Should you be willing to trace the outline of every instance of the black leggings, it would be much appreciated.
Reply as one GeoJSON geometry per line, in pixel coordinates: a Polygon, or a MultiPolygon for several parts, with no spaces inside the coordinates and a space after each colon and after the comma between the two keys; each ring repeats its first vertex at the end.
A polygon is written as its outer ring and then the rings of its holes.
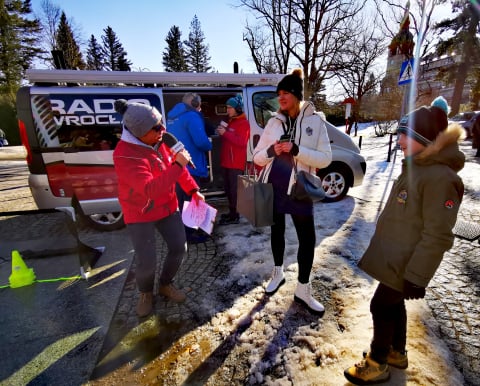
{"type": "Polygon", "coordinates": [[[395,290],[381,283],[380,282],[370,303],[370,311],[372,315],[373,323],[373,338],[371,344],[371,355],[373,359],[380,363],[386,363],[386,359],[391,346],[395,350],[401,352],[405,351],[407,326],[407,315],[403,293],[395,290]]]}
{"type": "MultiPolygon", "coordinates": [[[[296,230],[299,246],[297,253],[297,260],[299,269],[298,276],[298,281],[304,284],[309,283],[310,275],[314,257],[314,250],[316,241],[313,215],[293,215],[292,213],[291,217],[296,230]]],[[[274,225],[271,226],[271,245],[275,266],[279,266],[283,265],[285,246],[285,214],[274,211],[274,225]]]]}

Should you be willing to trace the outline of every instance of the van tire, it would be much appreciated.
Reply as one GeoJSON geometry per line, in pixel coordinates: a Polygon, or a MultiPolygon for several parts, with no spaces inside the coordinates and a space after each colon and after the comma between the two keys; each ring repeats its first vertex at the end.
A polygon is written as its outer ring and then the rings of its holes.
{"type": "Polygon", "coordinates": [[[73,206],[75,209],[76,214],[80,221],[82,225],[99,231],[106,232],[112,231],[119,230],[125,227],[123,212],[112,212],[99,214],[85,215],[81,207],[75,198],[73,201],[73,206]]]}
{"type": "Polygon", "coordinates": [[[328,167],[317,171],[317,176],[322,179],[322,185],[326,193],[326,197],[321,202],[336,202],[342,200],[347,194],[352,183],[353,179],[352,173],[348,166],[341,162],[333,162],[328,167]]]}

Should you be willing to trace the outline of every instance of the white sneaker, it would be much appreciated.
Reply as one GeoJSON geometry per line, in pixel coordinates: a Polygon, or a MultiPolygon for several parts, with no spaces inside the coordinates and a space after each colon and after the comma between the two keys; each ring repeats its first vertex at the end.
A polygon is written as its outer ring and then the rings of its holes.
{"type": "Polygon", "coordinates": [[[323,305],[312,297],[310,283],[303,284],[299,282],[295,291],[294,300],[306,306],[312,313],[319,314],[323,314],[325,310],[323,305]]]}
{"type": "Polygon", "coordinates": [[[285,278],[283,270],[283,265],[281,266],[275,266],[273,271],[272,273],[272,277],[270,281],[266,287],[265,292],[270,295],[275,293],[279,288],[279,287],[285,283],[285,278]]]}

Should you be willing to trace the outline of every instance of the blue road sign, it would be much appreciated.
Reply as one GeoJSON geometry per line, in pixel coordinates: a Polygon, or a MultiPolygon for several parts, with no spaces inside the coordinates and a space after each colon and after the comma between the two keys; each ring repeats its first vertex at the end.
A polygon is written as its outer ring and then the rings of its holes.
{"type": "Polygon", "coordinates": [[[412,58],[403,62],[402,63],[398,83],[398,85],[401,85],[409,83],[412,81],[413,73],[414,59],[412,58]]]}

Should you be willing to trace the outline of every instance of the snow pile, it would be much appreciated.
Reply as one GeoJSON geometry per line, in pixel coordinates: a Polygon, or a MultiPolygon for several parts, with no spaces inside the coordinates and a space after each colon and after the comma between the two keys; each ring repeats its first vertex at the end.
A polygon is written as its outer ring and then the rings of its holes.
{"type": "MultiPolygon", "coordinates": [[[[287,283],[272,297],[264,296],[264,287],[268,281],[273,265],[270,249],[269,228],[253,229],[248,223],[216,228],[220,254],[232,257],[232,267],[225,284],[226,289],[232,284],[253,289],[235,300],[233,304],[210,321],[215,331],[224,337],[236,335],[236,342],[228,355],[232,362],[248,361],[248,384],[283,385],[337,385],[346,383],[342,370],[361,360],[362,351],[369,347],[372,331],[369,303],[377,283],[357,268],[356,263],[366,248],[375,227],[375,223],[390,190],[392,180],[399,174],[400,160],[403,156],[400,151],[387,163],[388,137],[372,138],[365,130],[362,153],[367,160],[367,174],[362,186],[351,189],[348,196],[341,203],[315,204],[315,215],[317,242],[314,265],[311,276],[313,294],[327,307],[323,319],[310,314],[293,300],[297,275],[296,252],[298,244],[293,224],[287,219],[287,242],[285,265],[287,283]]],[[[408,301],[407,308],[409,317],[407,346],[410,363],[408,370],[392,369],[391,385],[419,384],[426,385],[463,384],[463,377],[455,369],[448,350],[437,334],[438,327],[424,301],[408,301]]],[[[217,373],[224,371],[230,362],[227,358],[217,373]]]]}

